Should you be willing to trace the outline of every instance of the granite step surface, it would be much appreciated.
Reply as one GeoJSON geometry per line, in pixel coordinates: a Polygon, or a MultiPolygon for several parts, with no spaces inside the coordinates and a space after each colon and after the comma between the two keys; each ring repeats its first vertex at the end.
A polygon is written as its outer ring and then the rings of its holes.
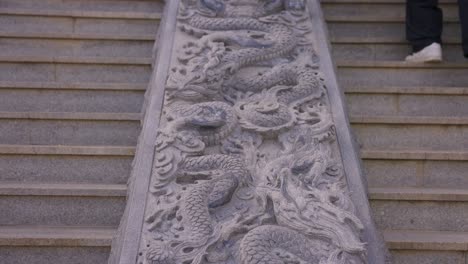
{"type": "Polygon", "coordinates": [[[364,172],[367,178],[371,207],[378,227],[382,231],[393,256],[394,263],[403,264],[417,263],[466,264],[468,260],[468,215],[465,215],[468,209],[468,134],[466,130],[468,122],[468,79],[466,74],[468,63],[462,56],[457,2],[453,0],[443,0],[439,2],[444,12],[444,23],[443,44],[444,62],[436,64],[407,63],[403,61],[411,50],[405,38],[405,0],[323,0],[322,4],[326,19],[340,86],[345,93],[350,119],[357,144],[360,148],[364,172]]]}
{"type": "Polygon", "coordinates": [[[111,241],[115,234],[126,204],[126,188],[139,135],[144,95],[153,70],[153,50],[164,5],[164,1],[134,0],[41,0],[0,0],[0,82],[0,212],[0,263],[16,264],[25,263],[45,264],[52,263],[86,264],[106,263],[110,252],[111,241]]]}

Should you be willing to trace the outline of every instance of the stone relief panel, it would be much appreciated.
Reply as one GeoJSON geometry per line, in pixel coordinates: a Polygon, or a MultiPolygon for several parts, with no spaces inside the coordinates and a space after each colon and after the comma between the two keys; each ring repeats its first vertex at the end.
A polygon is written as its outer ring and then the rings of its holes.
{"type": "Polygon", "coordinates": [[[138,264],[278,264],[309,263],[326,264],[365,263],[365,246],[359,237],[363,226],[354,213],[354,207],[350,199],[340,156],[323,76],[319,68],[319,59],[314,51],[314,42],[308,13],[302,0],[182,0],[178,16],[178,28],[171,70],[167,81],[162,121],[155,146],[156,152],[138,264]]]}

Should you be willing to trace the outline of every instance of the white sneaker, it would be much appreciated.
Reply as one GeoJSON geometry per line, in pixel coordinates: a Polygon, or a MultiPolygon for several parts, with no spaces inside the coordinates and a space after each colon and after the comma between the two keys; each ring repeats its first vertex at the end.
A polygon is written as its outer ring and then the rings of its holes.
{"type": "Polygon", "coordinates": [[[440,44],[436,43],[432,43],[432,44],[426,47],[418,52],[412,54],[406,57],[405,61],[408,62],[415,62],[419,63],[426,62],[441,62],[442,60],[442,49],[440,44]]]}

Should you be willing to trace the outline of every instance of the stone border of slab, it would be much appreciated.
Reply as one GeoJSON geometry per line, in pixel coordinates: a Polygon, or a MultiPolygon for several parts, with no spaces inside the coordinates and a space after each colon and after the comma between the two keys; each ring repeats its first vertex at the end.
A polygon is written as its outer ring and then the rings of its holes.
{"type": "Polygon", "coordinates": [[[308,0],[308,7],[314,28],[316,40],[316,49],[320,58],[320,68],[326,77],[325,80],[327,88],[334,121],[336,125],[337,136],[343,161],[344,169],[346,173],[348,186],[352,200],[356,208],[357,214],[363,223],[365,227],[363,234],[363,239],[368,243],[367,256],[368,262],[373,264],[386,263],[389,255],[388,251],[382,236],[378,231],[373,221],[368,200],[367,186],[361,166],[361,160],[358,154],[356,145],[351,135],[350,124],[344,102],[344,92],[339,87],[336,76],[336,67],[333,62],[331,56],[330,42],[326,25],[320,2],[320,0],[308,0]]]}
{"type": "Polygon", "coordinates": [[[145,115],[143,120],[142,131],[139,137],[135,158],[133,162],[133,169],[129,181],[127,200],[127,205],[121,221],[117,237],[113,240],[111,252],[108,263],[111,264],[128,264],[135,263],[137,258],[146,205],[147,194],[151,177],[152,165],[154,157],[154,146],[156,139],[156,134],[159,124],[164,98],[164,88],[170,64],[170,60],[172,52],[176,22],[179,0],[166,1],[165,9],[154,48],[154,54],[157,54],[153,67],[153,71],[152,75],[145,98],[145,102],[143,108],[145,115]]]}

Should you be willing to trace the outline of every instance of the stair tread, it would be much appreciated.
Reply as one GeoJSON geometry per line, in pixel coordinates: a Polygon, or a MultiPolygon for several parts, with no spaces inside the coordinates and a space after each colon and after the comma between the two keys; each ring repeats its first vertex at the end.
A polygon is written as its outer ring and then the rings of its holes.
{"type": "MultiPolygon", "coordinates": [[[[321,0],[321,3],[324,4],[332,3],[335,4],[344,4],[355,3],[374,4],[405,4],[407,0],[321,0]]],[[[439,0],[440,3],[445,3],[456,4],[458,0],[439,0]]]]}
{"type": "MultiPolygon", "coordinates": [[[[390,35],[386,36],[375,36],[367,37],[339,36],[335,36],[331,35],[330,40],[332,44],[345,43],[355,43],[360,44],[358,43],[381,44],[394,44],[409,45],[407,40],[403,36],[399,37],[395,37],[390,35]]],[[[461,44],[461,39],[452,37],[444,37],[444,45],[451,44],[461,44]]]]}
{"type": "Polygon", "coordinates": [[[3,143],[0,147],[0,154],[19,155],[88,155],[95,156],[93,155],[104,156],[133,156],[135,152],[135,147],[123,146],[75,146],[53,145],[5,145],[3,143]]]}
{"type": "Polygon", "coordinates": [[[466,189],[433,188],[415,187],[369,187],[369,195],[371,200],[391,200],[414,201],[468,201],[468,190],[466,189]]]}
{"type": "Polygon", "coordinates": [[[404,149],[390,150],[376,150],[362,149],[361,152],[361,157],[364,159],[379,159],[402,160],[443,160],[464,161],[468,161],[468,151],[453,151],[447,150],[443,151],[425,150],[417,150],[413,149],[409,150],[404,149]]]}
{"type": "Polygon", "coordinates": [[[111,245],[112,239],[116,233],[116,228],[112,227],[86,227],[64,226],[50,227],[52,226],[0,226],[0,246],[106,246],[106,247],[111,245]]]}
{"type": "Polygon", "coordinates": [[[107,18],[130,19],[144,19],[161,20],[162,14],[158,12],[148,12],[126,11],[108,11],[86,10],[72,10],[50,9],[43,9],[37,8],[33,9],[27,8],[11,8],[0,8],[0,15],[11,15],[34,16],[53,16],[57,17],[90,18],[107,18]]]}
{"type": "Polygon", "coordinates": [[[83,112],[0,112],[0,119],[24,119],[47,120],[79,120],[112,121],[137,121],[141,120],[141,113],[105,113],[83,112]]]}
{"type": "Polygon", "coordinates": [[[91,33],[67,33],[35,32],[18,32],[0,31],[0,37],[26,38],[51,39],[77,39],[100,40],[133,40],[137,41],[144,40],[155,40],[157,34],[113,34],[109,33],[107,34],[99,33],[101,34],[91,33]]]}
{"type": "Polygon", "coordinates": [[[468,68],[468,63],[449,62],[435,63],[416,63],[401,61],[375,61],[367,60],[369,61],[357,60],[351,61],[345,60],[341,60],[337,59],[336,63],[338,67],[351,67],[374,68],[402,68],[406,69],[417,68],[427,68],[431,69],[438,68],[468,68]]]}
{"type": "MultiPolygon", "coordinates": [[[[341,23],[341,22],[352,23],[359,23],[363,22],[376,23],[401,23],[405,22],[404,10],[402,9],[403,13],[397,16],[384,16],[384,17],[377,15],[371,15],[367,14],[363,15],[357,15],[335,14],[326,14],[325,17],[326,21],[332,23],[336,22],[341,23]]],[[[444,18],[444,23],[459,23],[459,19],[451,17],[444,18]]]]}
{"type": "Polygon", "coordinates": [[[0,62],[27,63],[56,63],[91,64],[109,64],[142,65],[151,65],[153,60],[149,56],[148,58],[142,57],[105,57],[97,56],[93,57],[87,56],[45,56],[41,55],[31,56],[8,56],[0,55],[0,62]]]}
{"type": "Polygon", "coordinates": [[[9,88],[22,89],[52,89],[81,90],[121,90],[142,91],[146,90],[147,83],[103,83],[69,82],[42,82],[4,81],[0,81],[0,89],[4,88],[11,89],[9,88]]]}
{"type": "Polygon", "coordinates": [[[385,240],[390,249],[411,250],[443,250],[468,251],[468,232],[433,231],[396,230],[384,230],[383,233],[385,240]]]}
{"type": "Polygon", "coordinates": [[[423,86],[419,87],[415,86],[406,87],[398,86],[367,86],[369,87],[361,86],[346,86],[345,93],[353,93],[360,94],[358,93],[369,94],[417,94],[450,95],[468,95],[468,87],[428,87],[423,86]]]}
{"type": "Polygon", "coordinates": [[[94,184],[72,183],[24,183],[2,182],[0,184],[0,196],[70,196],[111,197],[125,197],[127,188],[126,184],[94,184]]]}
{"type": "Polygon", "coordinates": [[[350,122],[356,124],[409,124],[432,125],[468,125],[468,117],[438,116],[378,116],[380,115],[372,116],[361,116],[355,115],[350,117],[350,122]]]}

